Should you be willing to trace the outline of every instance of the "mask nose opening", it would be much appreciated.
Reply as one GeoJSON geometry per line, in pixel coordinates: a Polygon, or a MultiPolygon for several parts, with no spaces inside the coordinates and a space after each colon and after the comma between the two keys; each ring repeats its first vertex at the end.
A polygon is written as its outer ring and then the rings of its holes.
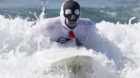
{"type": "Polygon", "coordinates": [[[71,20],[75,20],[76,19],[74,15],[72,15],[71,18],[71,20]]]}

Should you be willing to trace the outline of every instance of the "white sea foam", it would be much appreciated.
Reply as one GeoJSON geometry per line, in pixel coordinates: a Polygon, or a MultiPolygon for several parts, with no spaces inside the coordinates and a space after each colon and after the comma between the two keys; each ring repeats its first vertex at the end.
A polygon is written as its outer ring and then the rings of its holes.
{"type": "MultiPolygon", "coordinates": [[[[45,72],[52,61],[66,57],[72,56],[75,55],[86,55],[90,56],[94,59],[93,68],[94,66],[95,76],[97,78],[138,78],[140,75],[139,76],[140,68],[140,52],[139,54],[140,48],[140,38],[139,34],[140,30],[140,26],[139,28],[140,23],[132,24],[116,24],[108,22],[103,21],[97,24],[96,23],[97,32],[93,27],[93,33],[91,33],[91,38],[92,40],[87,42],[87,46],[79,48],[75,47],[62,47],[56,44],[51,44],[47,38],[45,38],[41,35],[37,35],[33,37],[31,34],[32,34],[31,27],[34,26],[34,22],[28,21],[26,19],[22,19],[18,17],[14,19],[9,19],[5,18],[2,16],[0,16],[0,69],[0,78],[61,78],[67,78],[65,77],[67,76],[63,77],[64,75],[59,76],[55,75],[46,75],[45,72]],[[59,55],[63,56],[64,57],[59,57],[59,55]]],[[[36,22],[43,20],[43,16],[42,18],[40,17],[41,20],[39,20],[36,22]]]]}

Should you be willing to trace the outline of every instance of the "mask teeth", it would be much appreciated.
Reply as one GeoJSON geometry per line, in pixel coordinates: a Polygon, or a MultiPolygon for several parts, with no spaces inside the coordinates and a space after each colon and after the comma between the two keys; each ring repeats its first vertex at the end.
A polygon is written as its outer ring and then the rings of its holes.
{"type": "Polygon", "coordinates": [[[68,28],[73,29],[76,27],[77,23],[75,22],[69,22],[68,19],[65,19],[65,24],[66,24],[68,28]]]}
{"type": "Polygon", "coordinates": [[[67,24],[72,25],[70,26],[75,26],[76,24],[76,22],[70,22],[67,20],[66,19],[67,24]]]}
{"type": "Polygon", "coordinates": [[[68,22],[71,24],[75,24],[77,22],[68,22]]]}
{"type": "Polygon", "coordinates": [[[75,26],[77,24],[75,23],[70,23],[71,26],[75,26]]]}
{"type": "Polygon", "coordinates": [[[69,23],[70,27],[75,27],[76,25],[76,23],[69,23]]]}

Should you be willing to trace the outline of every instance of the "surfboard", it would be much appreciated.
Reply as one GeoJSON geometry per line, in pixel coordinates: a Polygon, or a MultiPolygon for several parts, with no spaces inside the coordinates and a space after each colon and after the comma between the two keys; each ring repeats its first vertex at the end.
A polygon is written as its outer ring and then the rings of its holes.
{"type": "MultiPolygon", "coordinates": [[[[64,58],[60,60],[58,60],[54,62],[50,65],[49,70],[48,72],[52,74],[60,74],[71,73],[76,76],[81,76],[79,77],[75,77],[78,78],[85,78],[85,76],[90,75],[93,75],[94,74],[93,65],[93,61],[92,57],[88,56],[78,55],[74,56],[73,56],[66,58],[64,58]]],[[[87,77],[90,78],[89,76],[87,77]]]]}

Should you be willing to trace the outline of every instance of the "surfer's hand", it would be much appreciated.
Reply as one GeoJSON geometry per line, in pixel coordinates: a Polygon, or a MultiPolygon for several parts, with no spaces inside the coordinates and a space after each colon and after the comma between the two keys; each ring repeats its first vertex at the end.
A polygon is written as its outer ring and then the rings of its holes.
{"type": "Polygon", "coordinates": [[[78,40],[80,39],[76,38],[76,46],[78,46],[79,47],[83,45],[83,43],[78,40]]]}
{"type": "Polygon", "coordinates": [[[70,39],[69,38],[61,37],[59,38],[58,39],[56,42],[63,44],[69,41],[70,39]]]}

